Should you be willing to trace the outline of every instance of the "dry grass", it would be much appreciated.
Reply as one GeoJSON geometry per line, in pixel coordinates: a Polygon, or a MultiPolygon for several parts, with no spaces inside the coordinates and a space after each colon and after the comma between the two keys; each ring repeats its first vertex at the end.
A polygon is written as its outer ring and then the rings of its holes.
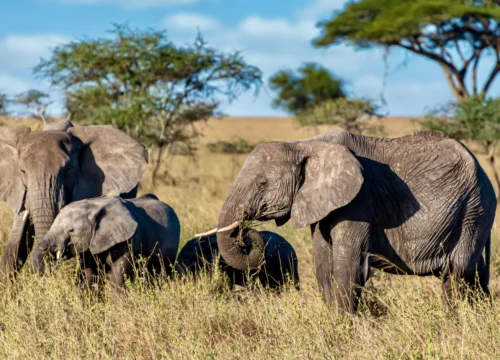
{"type": "MultiPolygon", "coordinates": [[[[260,359],[264,358],[299,359],[347,358],[352,359],[438,359],[472,358],[489,359],[500,358],[500,248],[495,236],[493,247],[493,263],[491,284],[495,298],[493,308],[461,306],[456,315],[449,314],[441,303],[440,283],[437,279],[395,276],[374,272],[366,291],[360,317],[346,319],[324,306],[312,273],[311,244],[308,229],[293,230],[289,223],[280,229],[266,223],[264,228],[276,231],[288,239],[297,251],[302,288],[300,292],[289,290],[278,296],[259,289],[230,292],[221,287],[219,280],[206,278],[197,284],[187,281],[165,281],[152,288],[137,282],[124,294],[107,292],[100,298],[80,292],[74,284],[73,270],[75,264],[71,262],[52,276],[40,278],[24,271],[15,284],[3,286],[0,291],[0,358],[154,359],[159,358],[184,359],[260,359]]],[[[230,186],[246,156],[214,154],[202,149],[196,163],[186,156],[175,156],[170,159],[168,169],[178,182],[176,186],[161,182],[153,192],[175,209],[182,223],[181,245],[196,233],[214,226],[219,210],[230,186]]],[[[238,119],[212,121],[205,125],[203,144],[240,137],[252,143],[274,140],[293,140],[315,135],[315,130],[297,129],[290,119],[238,119]]],[[[384,119],[387,132],[393,137],[414,131],[418,127],[407,119],[384,119]]],[[[9,233],[12,216],[2,204],[0,226],[4,240],[9,233]]],[[[152,191],[149,171],[141,184],[141,192],[152,191]]]]}

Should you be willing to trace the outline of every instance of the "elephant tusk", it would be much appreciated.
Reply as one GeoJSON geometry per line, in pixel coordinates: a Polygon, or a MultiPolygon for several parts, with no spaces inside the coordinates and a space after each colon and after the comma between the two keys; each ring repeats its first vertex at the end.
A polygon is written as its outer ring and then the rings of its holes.
{"type": "Polygon", "coordinates": [[[62,251],[63,250],[59,249],[56,254],[56,260],[60,260],[62,256],[62,251]]]}
{"type": "Polygon", "coordinates": [[[213,228],[215,229],[209,230],[209,231],[197,234],[195,234],[195,237],[202,237],[212,235],[216,233],[217,233],[218,228],[213,228]]]}
{"type": "Polygon", "coordinates": [[[28,217],[29,213],[26,209],[25,212],[23,216],[23,222],[25,222],[28,217]]]}
{"type": "Polygon", "coordinates": [[[242,221],[237,220],[232,224],[228,226],[217,230],[217,233],[232,230],[240,226],[241,222],[242,221]]]}

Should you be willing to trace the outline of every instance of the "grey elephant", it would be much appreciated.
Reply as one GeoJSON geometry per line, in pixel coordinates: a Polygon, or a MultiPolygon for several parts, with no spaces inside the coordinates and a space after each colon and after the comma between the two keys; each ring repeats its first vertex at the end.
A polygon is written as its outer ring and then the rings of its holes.
{"type": "Polygon", "coordinates": [[[152,194],[146,194],[138,198],[126,200],[119,197],[101,197],[77,201],[66,206],[60,211],[45,238],[39,243],[42,250],[52,255],[56,255],[56,259],[70,259],[78,253],[80,257],[80,263],[84,284],[91,286],[98,280],[100,271],[110,272],[110,283],[122,288],[126,278],[134,279],[138,265],[137,261],[141,256],[147,259],[146,268],[150,275],[170,274],[178,250],[180,234],[180,224],[175,211],[152,194]]]}
{"type": "MultiPolygon", "coordinates": [[[[24,264],[34,244],[33,235],[38,239],[43,239],[61,208],[70,202],[105,195],[120,195],[124,197],[136,197],[137,185],[146,168],[148,154],[146,148],[123,132],[111,126],[74,126],[67,121],[48,124],[44,131],[32,132],[29,127],[0,127],[0,201],[6,201],[9,207],[14,213],[13,227],[0,262],[0,273],[14,274],[24,264]]],[[[35,269],[40,265],[41,251],[36,245],[31,255],[35,269]]]]}
{"type": "Polygon", "coordinates": [[[263,143],[255,147],[244,163],[221,209],[218,222],[217,241],[221,255],[230,266],[242,270],[254,267],[261,261],[264,243],[261,237],[253,236],[249,251],[238,245],[238,234],[248,220],[274,220],[279,227],[290,219],[295,228],[310,226],[312,238],[314,271],[325,300],[328,304],[336,303],[341,311],[356,312],[362,288],[368,279],[372,267],[391,273],[425,276],[434,275],[442,278],[444,302],[452,306],[452,278],[463,280],[468,286],[461,289],[481,289],[489,295],[490,235],[497,204],[492,184],[474,156],[464,145],[441,132],[423,131],[397,138],[381,138],[357,135],[335,129],[316,137],[300,141],[263,143]],[[477,271],[479,282],[475,281],[477,271]]]}
{"type": "Polygon", "coordinates": [[[231,289],[235,285],[245,286],[248,282],[248,277],[249,273],[254,277],[258,279],[263,286],[275,289],[279,289],[290,281],[298,291],[300,287],[299,283],[298,262],[296,254],[291,244],[278,234],[270,231],[261,231],[258,235],[264,239],[265,247],[264,257],[265,261],[257,272],[250,272],[235,269],[227,265],[223,258],[220,258],[217,243],[217,238],[215,234],[198,238],[193,238],[186,243],[178,254],[176,262],[176,269],[180,274],[191,273],[195,275],[205,268],[209,270],[218,263],[220,271],[227,275],[231,289]]]}

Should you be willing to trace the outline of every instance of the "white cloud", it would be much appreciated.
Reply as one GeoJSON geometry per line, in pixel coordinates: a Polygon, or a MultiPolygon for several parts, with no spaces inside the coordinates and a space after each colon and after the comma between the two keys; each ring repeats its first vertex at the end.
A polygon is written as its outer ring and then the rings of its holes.
{"type": "Polygon", "coordinates": [[[189,5],[194,4],[198,2],[198,0],[52,0],[63,4],[74,5],[116,5],[121,6],[127,8],[145,8],[162,7],[166,7],[182,5],[189,5]]]}
{"type": "Polygon", "coordinates": [[[283,18],[268,19],[257,16],[249,16],[240,23],[238,28],[242,34],[253,37],[272,37],[276,39],[280,37],[293,38],[305,38],[310,39],[314,31],[314,22],[308,21],[300,21],[293,23],[283,18]]]}
{"type": "Polygon", "coordinates": [[[71,38],[57,34],[46,34],[42,35],[9,35],[0,43],[5,51],[31,56],[35,55],[38,56],[43,56],[49,53],[50,49],[63,43],[69,42],[71,38]]]}
{"type": "Polygon", "coordinates": [[[162,25],[169,30],[190,31],[195,30],[198,28],[202,31],[207,31],[214,30],[219,28],[219,22],[215,19],[201,14],[184,12],[180,12],[168,16],[163,19],[162,25]]]}
{"type": "Polygon", "coordinates": [[[0,73],[0,92],[5,93],[11,94],[18,93],[25,91],[31,88],[31,84],[30,82],[20,78],[12,75],[8,73],[0,73]]]}

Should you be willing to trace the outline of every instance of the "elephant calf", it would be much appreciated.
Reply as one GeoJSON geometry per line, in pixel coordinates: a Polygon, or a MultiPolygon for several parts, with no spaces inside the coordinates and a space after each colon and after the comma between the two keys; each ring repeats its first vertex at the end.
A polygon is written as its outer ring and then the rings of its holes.
{"type": "Polygon", "coordinates": [[[147,270],[151,274],[155,271],[158,275],[163,268],[170,274],[170,264],[174,263],[180,239],[180,224],[177,216],[173,209],[150,193],[137,198],[128,200],[118,197],[102,197],[83,200],[69,204],[60,211],[42,243],[42,249],[56,255],[57,259],[70,259],[78,253],[80,257],[83,280],[89,286],[95,282],[99,269],[110,273],[110,282],[119,287],[123,287],[126,274],[132,281],[135,275],[134,268],[134,262],[141,256],[147,258],[147,270]]]}
{"type": "MultiPolygon", "coordinates": [[[[266,245],[265,250],[265,262],[255,275],[260,281],[263,286],[268,286],[271,288],[278,288],[282,286],[291,279],[296,289],[299,290],[299,285],[298,262],[296,254],[292,246],[282,237],[274,232],[266,231],[261,231],[260,234],[263,238],[266,245]]],[[[193,273],[196,275],[202,268],[211,269],[219,256],[219,267],[220,271],[228,275],[231,287],[234,285],[245,285],[248,280],[248,272],[235,269],[229,266],[219,254],[216,234],[199,238],[194,238],[187,242],[178,255],[176,263],[176,270],[180,273],[193,273]]]]}

